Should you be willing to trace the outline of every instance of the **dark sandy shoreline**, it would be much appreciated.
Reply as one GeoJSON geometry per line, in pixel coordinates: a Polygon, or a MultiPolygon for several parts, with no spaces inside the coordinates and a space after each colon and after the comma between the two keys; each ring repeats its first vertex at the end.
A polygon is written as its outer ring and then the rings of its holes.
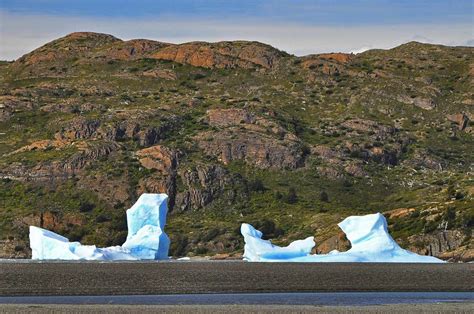
{"type": "Polygon", "coordinates": [[[0,263],[0,296],[69,295],[146,295],[196,293],[238,293],[283,292],[401,291],[441,292],[458,291],[470,292],[474,291],[474,264],[386,264],[372,263],[368,264],[352,263],[266,263],[216,262],[132,262],[118,263],[78,262],[28,263],[0,263]]]}
{"type": "Polygon", "coordinates": [[[192,306],[182,305],[155,306],[141,305],[130,306],[116,305],[25,305],[8,304],[0,306],[0,313],[76,313],[80,314],[97,313],[125,313],[129,314],[156,313],[188,313],[192,314],[201,313],[306,313],[431,313],[472,313],[473,303],[455,304],[457,303],[442,303],[440,304],[400,304],[369,306],[340,306],[273,306],[239,305],[192,306]]]}

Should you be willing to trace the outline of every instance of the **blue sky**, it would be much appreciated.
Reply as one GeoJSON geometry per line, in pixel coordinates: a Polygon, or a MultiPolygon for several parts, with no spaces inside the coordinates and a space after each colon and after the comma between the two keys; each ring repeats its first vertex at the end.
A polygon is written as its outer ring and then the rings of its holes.
{"type": "Polygon", "coordinates": [[[197,40],[206,40],[210,41],[244,39],[259,40],[298,55],[330,51],[359,51],[369,48],[388,48],[410,40],[456,45],[473,44],[473,1],[403,0],[312,0],[267,0],[263,1],[233,0],[184,1],[138,0],[133,1],[117,0],[0,0],[0,59],[14,59],[48,41],[73,31],[93,31],[110,33],[123,39],[146,38],[174,42],[197,40]]]}
{"type": "Polygon", "coordinates": [[[26,1],[16,0],[1,0],[1,7],[12,12],[21,12],[45,14],[106,17],[149,17],[172,16],[197,18],[201,17],[222,18],[259,18],[281,21],[294,21],[319,25],[324,24],[367,25],[393,23],[403,24],[412,23],[449,21],[454,22],[472,22],[472,0],[441,1],[437,0],[407,0],[403,1],[383,0],[322,0],[318,1],[298,0],[275,1],[269,0],[258,1],[240,0],[217,0],[197,1],[188,0],[180,1],[140,0],[136,1],[114,0],[33,0],[26,1]]]}

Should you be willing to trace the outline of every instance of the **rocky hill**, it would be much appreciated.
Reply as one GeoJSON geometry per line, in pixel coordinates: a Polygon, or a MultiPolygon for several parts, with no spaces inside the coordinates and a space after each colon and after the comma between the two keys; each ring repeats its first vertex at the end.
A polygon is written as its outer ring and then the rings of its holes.
{"type": "Polygon", "coordinates": [[[297,57],[261,43],[244,41],[211,43],[195,42],[178,45],[142,39],[123,41],[110,35],[91,33],[74,33],[49,43],[12,62],[0,63],[0,257],[29,257],[27,225],[35,225],[50,229],[74,240],[102,245],[122,244],[126,235],[125,210],[144,192],[167,192],[170,196],[170,216],[167,228],[172,239],[172,255],[177,256],[191,255],[238,256],[244,246],[238,228],[241,222],[252,223],[279,244],[314,234],[319,252],[347,249],[348,244],[335,224],[348,215],[383,212],[389,220],[391,232],[403,248],[448,259],[466,261],[474,259],[472,232],[474,221],[474,91],[474,48],[449,47],[412,42],[389,50],[372,50],[357,55],[333,53],[297,57]]]}

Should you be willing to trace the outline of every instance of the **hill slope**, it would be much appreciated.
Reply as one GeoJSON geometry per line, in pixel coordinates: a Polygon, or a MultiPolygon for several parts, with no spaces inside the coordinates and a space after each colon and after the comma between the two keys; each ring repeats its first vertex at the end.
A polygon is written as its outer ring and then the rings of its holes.
{"type": "Polygon", "coordinates": [[[171,213],[167,229],[172,237],[172,255],[237,254],[244,248],[237,228],[241,222],[253,223],[279,243],[315,234],[319,252],[347,248],[347,243],[336,225],[344,216],[385,211],[393,235],[402,246],[426,254],[464,260],[473,259],[471,236],[474,218],[473,141],[473,48],[430,45],[412,42],[389,50],[372,50],[358,55],[326,54],[295,57],[264,44],[253,42],[186,43],[178,45],[147,40],[122,41],[110,35],[91,33],[74,33],[47,44],[11,63],[0,63],[0,216],[1,256],[28,257],[27,225],[38,225],[83,242],[104,245],[121,244],[126,236],[125,211],[142,192],[165,192],[169,194],[171,213]]]}

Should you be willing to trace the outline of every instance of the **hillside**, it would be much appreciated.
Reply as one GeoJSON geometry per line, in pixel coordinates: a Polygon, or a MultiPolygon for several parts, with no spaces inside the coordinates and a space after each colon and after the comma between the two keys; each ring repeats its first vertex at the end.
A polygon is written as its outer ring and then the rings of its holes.
{"type": "Polygon", "coordinates": [[[242,41],[213,43],[197,42],[174,44],[141,39],[124,41],[110,35],[91,33],[74,33],[48,43],[13,62],[0,62],[0,257],[28,257],[28,225],[37,225],[82,242],[108,246],[122,243],[126,237],[125,210],[144,192],[166,192],[170,197],[170,215],[167,227],[172,243],[173,256],[196,255],[238,256],[244,247],[238,228],[243,221],[252,224],[278,243],[315,235],[319,252],[347,249],[347,242],[335,224],[348,215],[383,212],[389,221],[391,233],[403,248],[452,260],[473,261],[474,189],[473,171],[474,159],[474,48],[431,45],[411,42],[389,50],[372,50],[356,55],[333,53],[296,57],[262,43],[242,41]]]}

